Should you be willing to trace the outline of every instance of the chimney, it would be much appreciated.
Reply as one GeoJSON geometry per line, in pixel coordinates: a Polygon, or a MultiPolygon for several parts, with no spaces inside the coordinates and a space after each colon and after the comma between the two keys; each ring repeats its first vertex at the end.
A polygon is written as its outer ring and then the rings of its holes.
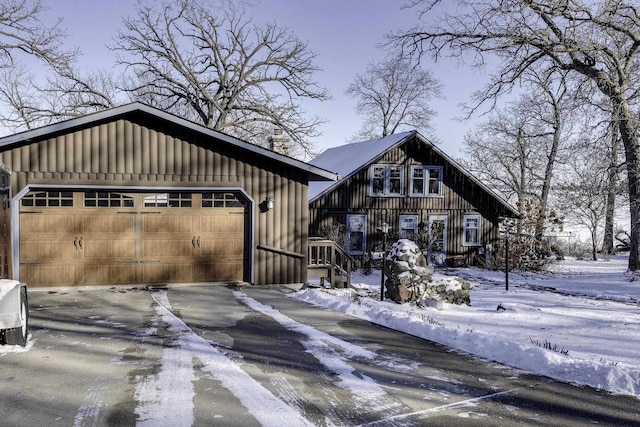
{"type": "Polygon", "coordinates": [[[289,138],[286,136],[281,128],[274,128],[273,135],[268,137],[269,148],[274,151],[280,154],[287,155],[289,154],[289,138]]]}

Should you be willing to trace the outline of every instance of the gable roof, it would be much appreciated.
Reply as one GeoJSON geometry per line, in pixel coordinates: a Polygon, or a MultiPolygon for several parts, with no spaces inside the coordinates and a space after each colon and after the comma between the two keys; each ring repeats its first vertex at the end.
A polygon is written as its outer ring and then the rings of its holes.
{"type": "Polygon", "coordinates": [[[418,132],[414,130],[407,132],[399,133],[376,139],[338,146],[328,149],[309,162],[315,166],[335,171],[342,177],[338,182],[314,182],[309,184],[309,199],[310,203],[341,185],[348,179],[373,164],[388,151],[401,145],[415,137],[421,143],[427,146],[451,165],[495,199],[510,213],[515,217],[523,216],[519,211],[499,195],[475,177],[461,165],[424,137],[418,132]]]}
{"type": "MultiPolygon", "coordinates": [[[[309,162],[312,165],[337,172],[341,177],[342,180],[346,180],[371,164],[389,150],[409,139],[418,133],[415,131],[411,131],[391,135],[377,139],[370,140],[353,143],[327,149],[309,162]]],[[[341,181],[336,182],[317,182],[309,185],[309,196],[310,202],[336,187],[340,185],[341,181]]]]}
{"type": "Polygon", "coordinates": [[[38,139],[42,139],[51,134],[71,131],[77,128],[86,127],[98,122],[112,120],[135,113],[143,113],[161,120],[166,121],[199,133],[207,137],[214,138],[246,151],[260,155],[308,173],[309,181],[335,181],[339,178],[338,174],[330,171],[275,152],[228,135],[208,128],[202,125],[139,102],[134,102],[78,117],[0,138],[0,151],[4,151],[16,145],[20,145],[38,139]]]}

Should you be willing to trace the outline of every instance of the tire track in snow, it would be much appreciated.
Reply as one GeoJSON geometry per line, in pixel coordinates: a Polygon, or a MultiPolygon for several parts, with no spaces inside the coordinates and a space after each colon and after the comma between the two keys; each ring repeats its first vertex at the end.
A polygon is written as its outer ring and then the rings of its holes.
{"type": "Polygon", "coordinates": [[[136,409],[136,414],[140,416],[137,426],[169,427],[192,426],[194,413],[193,398],[194,394],[193,383],[195,379],[193,361],[196,357],[202,364],[201,370],[208,372],[236,397],[252,416],[263,426],[289,425],[302,426],[314,426],[298,410],[282,401],[244,371],[232,360],[210,342],[199,336],[171,312],[171,306],[166,291],[150,294],[156,303],[156,312],[168,326],[168,330],[174,333],[176,339],[173,346],[163,349],[162,366],[158,375],[140,383],[136,390],[136,398],[140,404],[136,409]]]}
{"type": "Polygon", "coordinates": [[[376,353],[345,341],[307,325],[297,322],[270,306],[263,304],[239,291],[234,291],[234,295],[238,301],[259,312],[272,318],[286,328],[307,336],[309,340],[301,341],[306,351],[312,355],[327,369],[337,375],[339,379],[337,385],[351,392],[358,404],[368,412],[388,414],[392,412],[399,412],[402,408],[402,404],[389,394],[371,378],[361,373],[356,373],[355,369],[347,363],[347,359],[361,358],[372,360],[376,357],[376,353]],[[340,353],[335,349],[341,349],[340,353]]]}
{"type": "Polygon", "coordinates": [[[98,422],[98,418],[102,404],[102,400],[107,390],[105,385],[90,386],[85,396],[85,404],[79,408],[74,419],[73,427],[89,427],[96,426],[98,422]]]}

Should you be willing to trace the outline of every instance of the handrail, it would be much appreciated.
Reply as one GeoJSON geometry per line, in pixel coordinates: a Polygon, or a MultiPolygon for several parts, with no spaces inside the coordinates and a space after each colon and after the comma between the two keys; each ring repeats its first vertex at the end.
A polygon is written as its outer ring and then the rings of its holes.
{"type": "Polygon", "coordinates": [[[270,246],[262,245],[258,245],[256,249],[268,251],[276,253],[301,259],[305,257],[305,255],[300,253],[287,250],[270,246]]]}
{"type": "Polygon", "coordinates": [[[308,265],[309,269],[326,270],[328,274],[320,276],[322,280],[326,278],[330,281],[331,287],[335,287],[338,276],[346,275],[346,287],[351,287],[351,275],[353,264],[353,258],[341,247],[334,241],[321,238],[310,237],[308,245],[308,265]]]}

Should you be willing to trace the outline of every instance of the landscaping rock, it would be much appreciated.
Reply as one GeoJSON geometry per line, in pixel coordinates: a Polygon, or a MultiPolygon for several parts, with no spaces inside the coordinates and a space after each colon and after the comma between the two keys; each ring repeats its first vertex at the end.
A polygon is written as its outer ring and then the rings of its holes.
{"type": "Polygon", "coordinates": [[[436,284],[432,284],[433,269],[429,267],[426,259],[417,245],[412,241],[405,239],[399,239],[392,247],[386,259],[385,280],[386,297],[398,303],[414,302],[439,309],[446,308],[446,303],[453,304],[465,304],[470,305],[470,284],[457,277],[436,284]]]}

